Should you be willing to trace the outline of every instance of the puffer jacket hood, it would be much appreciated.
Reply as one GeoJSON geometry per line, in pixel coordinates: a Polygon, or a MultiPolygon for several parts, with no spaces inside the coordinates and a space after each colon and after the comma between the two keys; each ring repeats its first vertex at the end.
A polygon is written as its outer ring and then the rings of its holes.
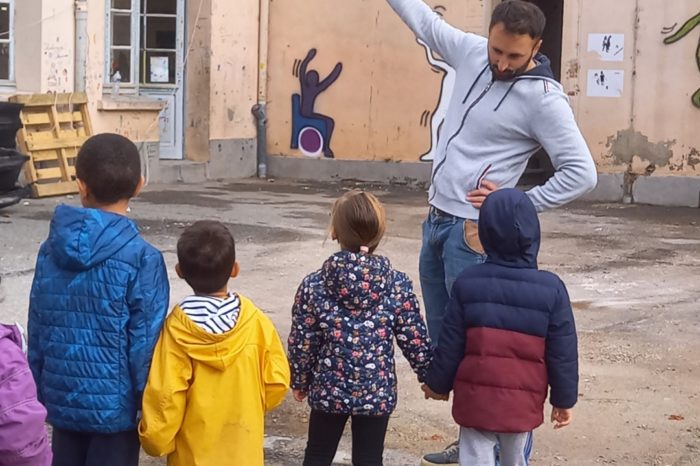
{"type": "Polygon", "coordinates": [[[139,234],[137,226],[127,217],[97,209],[83,208],[78,208],[66,205],[58,205],[51,223],[48,243],[57,262],[60,266],[70,270],[87,270],[111,257],[139,234]]]}
{"type": "Polygon", "coordinates": [[[381,296],[387,291],[393,272],[389,260],[385,257],[346,251],[342,251],[335,254],[324,263],[321,271],[324,283],[328,290],[333,290],[339,294],[339,303],[346,309],[353,311],[365,310],[376,305],[381,296]]]}
{"type": "Polygon", "coordinates": [[[533,203],[525,193],[511,188],[507,188],[496,191],[488,196],[482,207],[479,223],[479,236],[487,256],[487,262],[510,267],[529,268],[537,268],[537,259],[540,243],[540,225],[536,210],[533,203]]]}

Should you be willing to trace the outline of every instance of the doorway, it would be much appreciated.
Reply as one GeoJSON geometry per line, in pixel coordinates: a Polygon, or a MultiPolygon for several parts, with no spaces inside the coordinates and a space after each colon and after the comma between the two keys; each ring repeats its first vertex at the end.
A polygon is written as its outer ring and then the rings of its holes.
{"type": "Polygon", "coordinates": [[[183,137],[184,103],[183,80],[184,42],[185,0],[140,0],[140,72],[141,94],[165,102],[160,115],[160,159],[182,159],[184,144],[183,137]]]}
{"type": "MultiPolygon", "coordinates": [[[[561,82],[561,71],[563,24],[563,17],[564,9],[563,0],[525,0],[538,6],[544,13],[547,21],[543,36],[543,43],[540,51],[550,59],[553,73],[556,80],[561,82]]],[[[545,150],[541,149],[529,159],[526,170],[518,184],[524,186],[534,186],[544,184],[554,173],[554,168],[545,150]]]]}

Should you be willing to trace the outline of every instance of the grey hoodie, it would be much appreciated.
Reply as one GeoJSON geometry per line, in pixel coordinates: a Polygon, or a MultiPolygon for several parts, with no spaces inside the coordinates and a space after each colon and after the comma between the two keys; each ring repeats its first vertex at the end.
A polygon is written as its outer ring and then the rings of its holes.
{"type": "Polygon", "coordinates": [[[524,171],[529,158],[542,147],[549,154],[556,172],[545,185],[536,187],[527,192],[538,211],[563,205],[592,190],[597,182],[596,168],[590,152],[575,120],[562,86],[553,78],[548,59],[540,54],[536,57],[537,67],[509,81],[494,81],[489,65],[487,39],[452,27],[421,0],[387,0],[412,31],[456,70],[456,82],[433,163],[429,203],[439,209],[461,218],[478,219],[479,211],[466,201],[467,192],[477,189],[480,179],[486,179],[501,187],[514,187],[524,171]]]}

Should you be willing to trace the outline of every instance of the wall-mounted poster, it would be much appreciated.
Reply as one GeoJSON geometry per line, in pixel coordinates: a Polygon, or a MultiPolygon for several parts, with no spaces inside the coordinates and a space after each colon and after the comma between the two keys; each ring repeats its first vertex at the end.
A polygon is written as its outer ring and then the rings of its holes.
{"type": "Polygon", "coordinates": [[[150,82],[155,83],[169,83],[169,58],[166,56],[151,56],[150,59],[150,82]]]}
{"type": "Polygon", "coordinates": [[[624,34],[608,34],[590,33],[588,37],[588,52],[596,52],[603,61],[624,61],[624,34]]]}
{"type": "Polygon", "coordinates": [[[587,96],[592,97],[601,97],[618,98],[622,96],[624,83],[624,70],[595,69],[588,71],[587,92],[587,96]]]}

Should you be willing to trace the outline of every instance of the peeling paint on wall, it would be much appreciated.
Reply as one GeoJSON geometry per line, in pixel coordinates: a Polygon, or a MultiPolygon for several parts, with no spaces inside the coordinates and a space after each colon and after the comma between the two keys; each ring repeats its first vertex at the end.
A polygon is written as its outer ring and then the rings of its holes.
{"type": "Polygon", "coordinates": [[[676,163],[669,166],[669,170],[674,171],[683,171],[686,166],[691,168],[694,172],[696,169],[696,165],[700,165],[700,153],[697,148],[692,147],[687,154],[683,155],[680,161],[676,163]]]}
{"type": "Polygon", "coordinates": [[[676,142],[675,140],[655,143],[651,142],[647,136],[630,128],[619,131],[616,135],[608,137],[606,147],[610,149],[610,155],[616,162],[627,165],[631,165],[635,156],[656,166],[667,166],[673,157],[673,152],[671,148],[676,142]]]}

